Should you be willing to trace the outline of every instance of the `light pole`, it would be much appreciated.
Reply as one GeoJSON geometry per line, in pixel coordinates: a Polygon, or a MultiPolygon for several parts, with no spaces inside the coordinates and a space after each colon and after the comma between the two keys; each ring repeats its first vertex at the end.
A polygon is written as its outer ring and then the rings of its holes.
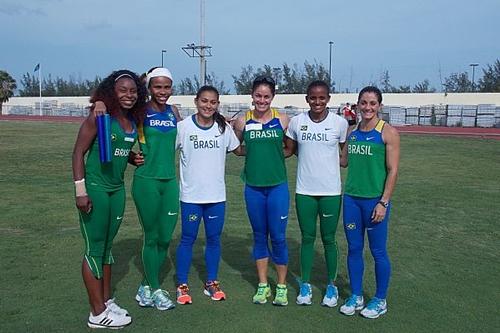
{"type": "Polygon", "coordinates": [[[164,53],[165,55],[167,51],[166,50],[162,50],[161,53],[161,67],[164,67],[164,53]]]}
{"type": "Polygon", "coordinates": [[[331,88],[332,84],[332,51],[333,41],[329,41],[329,85],[331,88]]]}
{"type": "Polygon", "coordinates": [[[471,63],[470,65],[472,68],[472,91],[475,91],[475,85],[474,81],[475,73],[475,67],[476,67],[480,64],[476,63],[471,63]]]}

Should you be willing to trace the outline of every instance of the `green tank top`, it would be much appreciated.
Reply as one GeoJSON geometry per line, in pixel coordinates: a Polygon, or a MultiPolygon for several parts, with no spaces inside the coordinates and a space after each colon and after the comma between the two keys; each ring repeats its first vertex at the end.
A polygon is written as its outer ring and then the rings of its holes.
{"type": "Polygon", "coordinates": [[[385,183],[387,175],[386,160],[386,153],[385,144],[382,138],[382,132],[385,122],[380,119],[376,126],[373,130],[367,132],[361,131],[358,128],[351,133],[348,138],[348,173],[344,192],[349,195],[366,198],[374,198],[382,195],[385,187],[385,183]]]}
{"type": "Polygon", "coordinates": [[[176,177],[175,160],[175,146],[177,130],[177,121],[170,105],[168,104],[163,112],[158,112],[151,108],[147,109],[145,118],[143,124],[138,126],[140,148],[143,153],[145,159],[144,164],[136,169],[135,176],[147,178],[164,179],[171,179],[176,177]]]}
{"type": "Polygon", "coordinates": [[[132,122],[134,129],[132,133],[125,133],[117,120],[111,117],[111,152],[112,158],[111,162],[105,163],[101,163],[99,157],[99,144],[97,135],[89,151],[85,165],[85,176],[87,188],[99,191],[114,191],[120,189],[124,186],[124,173],[128,162],[128,158],[130,150],[134,145],[137,138],[137,132],[135,128],[135,124],[132,122]]]}
{"type": "Polygon", "coordinates": [[[253,111],[251,110],[246,112],[246,120],[244,134],[244,139],[246,151],[245,165],[242,174],[242,178],[248,185],[261,187],[278,185],[287,181],[286,169],[283,148],[283,139],[284,131],[279,120],[278,110],[272,109],[273,117],[268,123],[264,124],[260,123],[253,119],[253,111]]]}

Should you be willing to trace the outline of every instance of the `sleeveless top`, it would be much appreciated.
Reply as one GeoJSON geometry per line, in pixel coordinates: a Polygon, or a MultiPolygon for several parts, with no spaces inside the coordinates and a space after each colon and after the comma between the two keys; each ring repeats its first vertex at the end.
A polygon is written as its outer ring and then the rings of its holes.
{"type": "Polygon", "coordinates": [[[266,186],[273,186],[281,184],[287,181],[286,169],[283,148],[283,142],[284,130],[281,125],[279,118],[279,112],[275,109],[271,109],[272,115],[272,119],[264,125],[253,118],[253,110],[247,111],[244,133],[244,139],[246,151],[245,165],[242,174],[242,178],[248,185],[261,187],[266,186]]]}

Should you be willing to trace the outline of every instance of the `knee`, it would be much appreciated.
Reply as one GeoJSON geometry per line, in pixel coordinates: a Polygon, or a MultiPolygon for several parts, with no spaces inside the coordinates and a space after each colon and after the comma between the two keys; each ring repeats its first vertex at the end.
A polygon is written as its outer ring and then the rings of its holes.
{"type": "Polygon", "coordinates": [[[212,235],[208,237],[207,236],[206,242],[206,246],[210,248],[218,247],[220,244],[220,235],[212,235]]]}
{"type": "Polygon", "coordinates": [[[181,239],[180,243],[183,245],[189,245],[189,246],[193,245],[197,238],[197,235],[187,234],[189,233],[183,233],[181,237],[181,239]]]}
{"type": "Polygon", "coordinates": [[[331,234],[322,235],[322,241],[324,246],[336,245],[336,242],[335,233],[331,233],[331,234]]]}
{"type": "Polygon", "coordinates": [[[150,248],[157,247],[158,243],[158,238],[156,237],[147,237],[149,238],[145,238],[144,243],[144,247],[146,248],[150,248]]]}
{"type": "Polygon", "coordinates": [[[373,257],[375,261],[383,261],[387,259],[388,257],[386,249],[382,247],[370,247],[370,250],[373,257]]]}
{"type": "Polygon", "coordinates": [[[348,255],[351,256],[362,256],[363,254],[363,244],[355,244],[349,243],[348,248],[348,255]]]}
{"type": "Polygon", "coordinates": [[[303,233],[302,236],[302,244],[305,245],[313,245],[315,242],[315,235],[314,235],[307,233],[303,233]]]}
{"type": "Polygon", "coordinates": [[[161,240],[157,242],[158,246],[158,247],[163,249],[166,250],[169,248],[169,243],[171,242],[167,241],[161,240]]]}

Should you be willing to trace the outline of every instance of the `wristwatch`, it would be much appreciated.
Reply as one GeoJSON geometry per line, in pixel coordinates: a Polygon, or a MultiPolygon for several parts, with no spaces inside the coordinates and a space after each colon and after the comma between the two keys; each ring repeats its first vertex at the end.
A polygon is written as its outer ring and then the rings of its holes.
{"type": "Polygon", "coordinates": [[[388,200],[387,202],[381,200],[377,203],[383,206],[384,208],[388,208],[389,204],[388,200]]]}

